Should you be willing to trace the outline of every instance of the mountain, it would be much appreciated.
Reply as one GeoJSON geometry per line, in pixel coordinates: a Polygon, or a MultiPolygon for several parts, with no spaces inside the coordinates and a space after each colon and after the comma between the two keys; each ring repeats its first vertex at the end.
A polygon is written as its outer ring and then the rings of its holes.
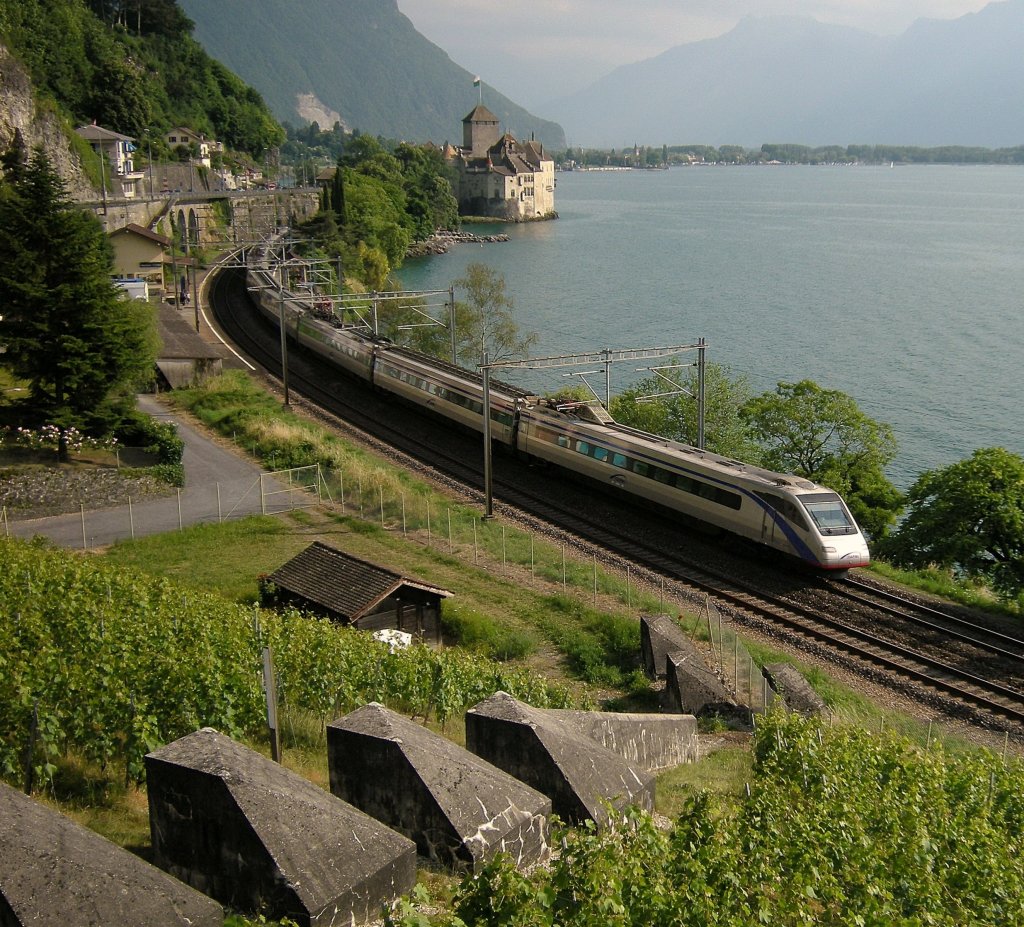
{"type": "Polygon", "coordinates": [[[1024,57],[1019,49],[1024,30],[1024,0],[1005,0],[952,21],[919,20],[898,38],[883,38],[853,29],[795,17],[747,18],[722,37],[675,47],[651,59],[617,69],[583,91],[551,104],[551,112],[565,126],[572,144],[603,147],[669,143],[741,144],[753,148],[765,142],[796,142],[809,145],[873,143],[926,146],[955,145],[1006,147],[1024,143],[1024,57]]]}
{"type": "MultiPolygon", "coordinates": [[[[279,119],[300,124],[315,120],[328,129],[337,118],[350,130],[410,141],[462,142],[462,119],[478,103],[472,74],[452,61],[444,51],[420,34],[398,8],[396,0],[196,0],[181,0],[181,5],[195,24],[195,35],[208,51],[259,90],[279,119]]],[[[523,140],[534,137],[550,148],[564,148],[566,138],[560,126],[533,115],[487,86],[482,101],[500,119],[503,128],[523,140]]]]}

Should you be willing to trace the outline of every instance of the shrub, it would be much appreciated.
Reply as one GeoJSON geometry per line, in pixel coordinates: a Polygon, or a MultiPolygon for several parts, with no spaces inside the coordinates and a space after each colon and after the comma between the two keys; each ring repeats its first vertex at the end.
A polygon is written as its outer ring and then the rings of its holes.
{"type": "Polygon", "coordinates": [[[169,422],[160,422],[145,414],[136,412],[128,418],[119,430],[118,437],[123,445],[140,447],[148,452],[156,454],[160,464],[181,465],[184,447],[184,441],[178,436],[176,426],[169,422]]]}

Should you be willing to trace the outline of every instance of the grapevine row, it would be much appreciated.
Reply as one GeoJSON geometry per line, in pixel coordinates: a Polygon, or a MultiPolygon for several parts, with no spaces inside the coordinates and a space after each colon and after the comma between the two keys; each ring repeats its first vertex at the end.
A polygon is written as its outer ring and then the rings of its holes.
{"type": "Polygon", "coordinates": [[[102,766],[124,762],[130,777],[141,778],[145,752],[205,725],[235,737],[258,735],[266,719],[262,683],[262,650],[269,646],[274,658],[280,707],[313,714],[324,723],[370,700],[443,722],[500,688],[538,706],[568,706],[570,694],[534,676],[465,652],[417,646],[394,652],[367,634],[295,612],[261,612],[160,579],[149,578],[33,542],[0,539],[0,738],[0,776],[15,781],[24,772],[27,750],[39,776],[53,774],[52,759],[73,751],[102,766]]]}

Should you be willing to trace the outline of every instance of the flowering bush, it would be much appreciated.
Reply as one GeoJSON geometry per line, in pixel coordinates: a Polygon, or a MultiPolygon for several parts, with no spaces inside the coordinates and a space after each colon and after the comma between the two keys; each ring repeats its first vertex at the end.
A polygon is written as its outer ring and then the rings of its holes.
{"type": "Polygon", "coordinates": [[[51,449],[55,451],[58,447],[63,434],[70,452],[79,452],[85,449],[114,449],[118,440],[112,436],[97,438],[85,435],[72,426],[62,430],[58,425],[46,424],[35,431],[24,427],[11,428],[7,426],[0,427],[0,443],[7,443],[36,450],[51,449]]]}

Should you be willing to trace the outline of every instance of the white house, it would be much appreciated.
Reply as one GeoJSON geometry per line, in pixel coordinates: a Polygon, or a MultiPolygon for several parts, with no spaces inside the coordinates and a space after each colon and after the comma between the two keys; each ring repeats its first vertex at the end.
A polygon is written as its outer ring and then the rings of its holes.
{"type": "Polygon", "coordinates": [[[77,134],[89,143],[92,148],[100,157],[103,189],[115,198],[134,199],[139,195],[143,172],[136,172],[134,168],[133,154],[136,148],[134,139],[94,124],[80,126],[75,130],[77,134]]]}
{"type": "Polygon", "coordinates": [[[216,150],[220,150],[221,146],[217,143],[207,139],[203,135],[185,127],[175,127],[165,134],[166,143],[173,149],[181,144],[198,152],[197,162],[208,168],[211,168],[211,153],[216,150]]]}

